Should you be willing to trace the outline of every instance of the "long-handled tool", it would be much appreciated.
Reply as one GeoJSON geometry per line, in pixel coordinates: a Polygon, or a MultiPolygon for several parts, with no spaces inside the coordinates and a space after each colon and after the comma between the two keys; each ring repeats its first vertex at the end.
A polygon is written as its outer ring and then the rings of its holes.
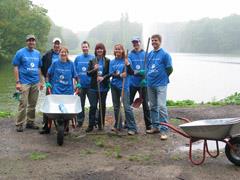
{"type": "Polygon", "coordinates": [[[100,121],[102,129],[103,128],[104,128],[103,118],[103,114],[102,109],[103,111],[102,106],[101,96],[100,87],[100,82],[97,82],[98,89],[99,103],[100,115],[101,121],[100,121]]]}
{"type": "MultiPolygon", "coordinates": [[[[144,87],[140,87],[140,90],[139,97],[135,99],[133,103],[132,102],[132,107],[137,108],[139,108],[143,101],[143,97],[142,88],[144,87]]],[[[150,39],[149,37],[148,39],[147,46],[144,58],[144,71],[146,68],[146,61],[149,47],[150,39]]],[[[144,75],[142,79],[145,79],[145,75],[144,75]]]]}
{"type": "MultiPolygon", "coordinates": [[[[120,103],[118,117],[118,122],[117,127],[120,128],[120,123],[121,121],[120,122],[121,112],[121,105],[122,103],[124,109],[123,101],[124,95],[124,89],[125,81],[126,77],[123,77],[122,84],[122,88],[121,92],[120,103]]],[[[126,68],[127,68],[124,60],[124,68],[123,72],[126,72],[126,68]]],[[[124,58],[128,58],[128,51],[127,49],[126,57],[124,58]]]]}

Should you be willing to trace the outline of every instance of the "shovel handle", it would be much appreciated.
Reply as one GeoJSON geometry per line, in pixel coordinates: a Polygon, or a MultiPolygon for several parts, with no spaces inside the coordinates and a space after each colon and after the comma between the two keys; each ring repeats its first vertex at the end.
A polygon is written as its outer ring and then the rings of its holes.
{"type": "Polygon", "coordinates": [[[47,90],[48,94],[53,94],[51,92],[51,88],[48,87],[47,90]]]}

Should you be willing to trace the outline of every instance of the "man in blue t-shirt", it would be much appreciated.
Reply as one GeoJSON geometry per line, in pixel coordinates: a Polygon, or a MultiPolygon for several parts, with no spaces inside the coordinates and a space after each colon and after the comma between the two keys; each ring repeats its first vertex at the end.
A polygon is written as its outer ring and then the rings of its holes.
{"type": "Polygon", "coordinates": [[[87,74],[87,72],[89,61],[93,59],[94,57],[94,55],[89,54],[89,50],[90,46],[88,42],[87,41],[83,41],[81,44],[82,51],[83,53],[77,56],[75,59],[74,63],[77,75],[80,80],[81,89],[80,91],[80,95],[79,95],[81,100],[82,112],[79,113],[77,117],[78,127],[81,127],[84,121],[85,115],[85,104],[86,96],[87,96],[89,100],[89,95],[90,97],[89,91],[91,79],[87,74]]]}
{"type": "MultiPolygon", "coordinates": [[[[46,79],[47,74],[48,70],[53,63],[59,60],[59,52],[61,48],[61,44],[62,42],[60,38],[56,37],[55,37],[52,42],[53,44],[53,48],[45,53],[42,58],[42,64],[41,71],[45,79],[46,79]]],[[[50,128],[48,126],[48,119],[45,113],[43,113],[43,127],[40,131],[39,133],[42,134],[49,134],[50,132],[50,128]]],[[[48,89],[46,89],[46,95],[48,95],[48,89]]]]}
{"type": "Polygon", "coordinates": [[[169,82],[169,76],[172,72],[173,71],[172,64],[172,60],[170,55],[160,47],[161,45],[162,39],[160,35],[156,34],[151,36],[151,38],[153,49],[148,55],[146,67],[147,84],[148,88],[148,94],[150,105],[150,115],[152,122],[152,124],[153,128],[146,132],[150,134],[157,133],[161,132],[161,140],[166,140],[167,138],[167,134],[166,134],[168,130],[166,126],[160,126],[160,122],[167,122],[168,120],[168,116],[166,103],[167,89],[167,85],[169,82]]]}
{"type": "Polygon", "coordinates": [[[28,35],[26,38],[26,42],[27,46],[17,51],[13,59],[12,63],[14,67],[14,74],[16,81],[16,88],[21,94],[19,102],[18,114],[17,116],[16,123],[17,129],[16,127],[17,132],[23,132],[23,125],[26,120],[26,128],[33,129],[38,129],[34,122],[35,120],[35,110],[38,98],[39,90],[43,89],[43,84],[44,83],[40,82],[41,77],[41,73],[40,69],[42,65],[41,56],[38,50],[34,49],[36,44],[36,39],[34,35],[28,35]]]}
{"type": "Polygon", "coordinates": [[[142,103],[143,107],[144,118],[146,130],[150,130],[151,128],[150,110],[149,109],[147,93],[147,86],[145,78],[145,52],[142,48],[141,50],[141,42],[139,37],[134,37],[132,40],[133,47],[134,49],[129,53],[128,58],[131,60],[132,64],[132,68],[134,71],[134,75],[131,76],[130,81],[130,104],[132,104],[134,100],[134,98],[137,92],[139,93],[140,98],[144,99],[142,103]]]}

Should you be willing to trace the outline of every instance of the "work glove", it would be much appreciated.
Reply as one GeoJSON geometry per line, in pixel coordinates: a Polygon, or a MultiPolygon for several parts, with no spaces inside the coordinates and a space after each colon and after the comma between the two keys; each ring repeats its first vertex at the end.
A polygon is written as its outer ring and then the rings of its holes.
{"type": "Polygon", "coordinates": [[[18,102],[20,99],[21,92],[20,91],[16,91],[13,95],[13,98],[17,100],[18,102]]]}
{"type": "Polygon", "coordinates": [[[76,88],[81,89],[81,85],[82,84],[78,83],[76,84],[76,88]]]}
{"type": "Polygon", "coordinates": [[[45,83],[46,88],[52,88],[52,85],[48,82],[45,83]]]}
{"type": "Polygon", "coordinates": [[[140,86],[143,87],[147,86],[147,82],[144,78],[142,81],[141,79],[140,86]]]}
{"type": "Polygon", "coordinates": [[[145,74],[145,70],[139,70],[138,73],[138,75],[144,76],[145,74]]]}

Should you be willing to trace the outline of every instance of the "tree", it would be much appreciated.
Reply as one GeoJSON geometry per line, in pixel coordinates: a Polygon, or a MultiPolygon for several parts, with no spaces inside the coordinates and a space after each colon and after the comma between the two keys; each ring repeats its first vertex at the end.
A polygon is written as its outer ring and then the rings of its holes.
{"type": "Polygon", "coordinates": [[[50,30],[50,20],[46,14],[47,10],[39,6],[34,5],[31,1],[27,0],[19,0],[13,1],[5,0],[1,0],[0,3],[0,56],[5,56],[11,57],[16,51],[16,50],[24,46],[25,46],[25,38],[27,34],[34,34],[37,39],[37,48],[42,52],[45,48],[46,44],[49,30],[50,30]]]}

